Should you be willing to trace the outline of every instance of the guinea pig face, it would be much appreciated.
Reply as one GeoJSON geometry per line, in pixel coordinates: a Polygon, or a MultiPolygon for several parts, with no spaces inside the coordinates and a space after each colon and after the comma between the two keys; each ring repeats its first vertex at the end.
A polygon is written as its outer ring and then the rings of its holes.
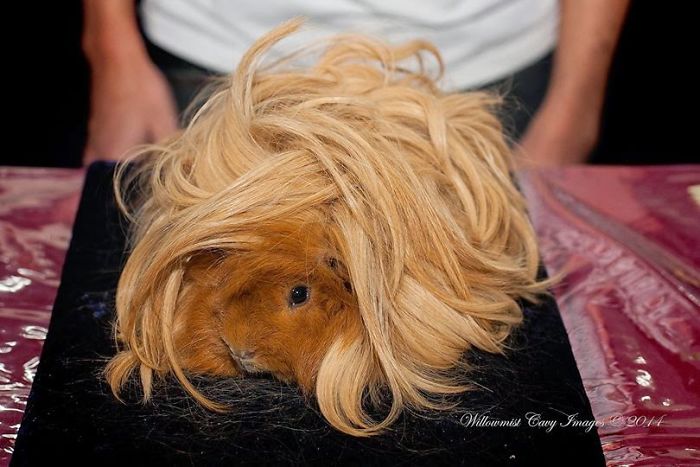
{"type": "Polygon", "coordinates": [[[285,381],[295,381],[306,391],[312,391],[317,370],[324,355],[335,339],[357,331],[360,320],[348,275],[342,263],[324,248],[322,240],[302,232],[275,236],[250,251],[231,254],[216,259],[212,256],[199,258],[187,274],[188,282],[181,321],[176,328],[176,345],[181,351],[183,366],[191,371],[226,375],[270,373],[285,381]]]}

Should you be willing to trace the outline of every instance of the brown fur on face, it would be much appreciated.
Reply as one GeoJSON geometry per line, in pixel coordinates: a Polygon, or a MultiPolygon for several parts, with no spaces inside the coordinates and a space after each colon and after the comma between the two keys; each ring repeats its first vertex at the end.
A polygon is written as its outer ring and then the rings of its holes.
{"type": "Polygon", "coordinates": [[[231,254],[211,252],[191,260],[185,278],[182,303],[175,326],[175,343],[183,368],[192,372],[231,376],[248,373],[271,373],[284,381],[297,381],[305,392],[312,393],[318,368],[327,350],[337,337],[359,332],[360,320],[347,273],[342,264],[326,248],[320,227],[299,229],[285,224],[265,227],[265,238],[257,240],[250,251],[231,254]],[[297,305],[290,303],[290,290],[300,285],[308,287],[309,292],[307,302],[297,305]]]}

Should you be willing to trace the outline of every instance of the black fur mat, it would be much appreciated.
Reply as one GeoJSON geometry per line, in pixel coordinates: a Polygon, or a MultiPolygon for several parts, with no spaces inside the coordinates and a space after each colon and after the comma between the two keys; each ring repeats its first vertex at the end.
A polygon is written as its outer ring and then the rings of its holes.
{"type": "Polygon", "coordinates": [[[338,464],[379,465],[604,465],[602,451],[585,391],[555,301],[547,300],[537,307],[525,305],[526,322],[510,343],[515,348],[505,358],[472,351],[468,358],[477,365],[472,381],[481,388],[463,395],[458,409],[451,413],[415,414],[405,413],[386,435],[362,439],[341,434],[328,426],[313,405],[307,405],[295,387],[266,378],[216,380],[200,379],[197,384],[215,399],[231,402],[232,412],[214,415],[198,407],[173,381],[158,386],[152,406],[139,404],[137,388],[132,388],[125,404],[116,401],[98,374],[114,350],[110,327],[113,316],[114,291],[125,256],[124,235],[125,225],[114,205],[111,180],[114,166],[97,162],[89,170],[48,333],[12,458],[14,466],[75,464],[102,465],[338,464]]]}

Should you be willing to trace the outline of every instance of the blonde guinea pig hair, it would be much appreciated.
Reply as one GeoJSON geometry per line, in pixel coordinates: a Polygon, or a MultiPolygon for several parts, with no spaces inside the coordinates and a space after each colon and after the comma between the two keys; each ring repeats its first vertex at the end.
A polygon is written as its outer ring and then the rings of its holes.
{"type": "Polygon", "coordinates": [[[523,320],[518,300],[535,300],[548,284],[537,279],[538,250],[523,198],[511,180],[511,153],[493,111],[500,98],[487,93],[442,93],[424,63],[433,58],[442,70],[440,55],[431,44],[418,40],[395,47],[363,36],[339,36],[329,41],[312,67],[293,67],[291,57],[263,67],[259,62],[266,50],[299,28],[299,19],[282,25],[257,41],[242,59],[235,72],[211,96],[179,135],[139,153],[130,168],[121,165],[115,180],[118,198],[132,221],[130,255],[121,275],[116,296],[116,338],[119,351],[106,367],[105,375],[116,396],[134,371],[138,372],[146,400],[150,399],[154,380],[171,373],[203,405],[214,410],[226,409],[197,391],[179,360],[172,336],[191,258],[210,250],[235,255],[266,235],[259,226],[280,220],[304,218],[322,219],[329,244],[347,268],[361,324],[361,332],[336,337],[326,351],[315,374],[313,392],[324,417],[335,428],[356,436],[370,436],[387,428],[404,409],[444,409],[450,407],[448,395],[461,393],[470,387],[461,374],[464,352],[473,347],[489,352],[502,352],[511,330],[523,320]],[[369,416],[365,401],[379,405],[382,390],[391,397],[385,415],[379,421],[369,416]]]}

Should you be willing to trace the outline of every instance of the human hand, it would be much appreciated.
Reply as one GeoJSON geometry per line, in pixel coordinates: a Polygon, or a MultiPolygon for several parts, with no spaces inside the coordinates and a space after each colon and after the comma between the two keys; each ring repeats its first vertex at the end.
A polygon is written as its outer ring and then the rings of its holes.
{"type": "Polygon", "coordinates": [[[521,165],[554,166],[584,163],[598,140],[600,121],[600,113],[597,109],[589,108],[585,105],[572,105],[562,101],[550,101],[546,100],[533,117],[527,129],[516,148],[516,159],[521,165]]]}
{"type": "Polygon", "coordinates": [[[160,71],[146,57],[133,60],[119,62],[91,63],[92,72],[91,105],[88,127],[88,139],[82,160],[85,165],[99,159],[119,160],[127,155],[129,149],[138,144],[155,142],[173,133],[177,128],[177,111],[172,93],[166,80],[160,71]]]}

